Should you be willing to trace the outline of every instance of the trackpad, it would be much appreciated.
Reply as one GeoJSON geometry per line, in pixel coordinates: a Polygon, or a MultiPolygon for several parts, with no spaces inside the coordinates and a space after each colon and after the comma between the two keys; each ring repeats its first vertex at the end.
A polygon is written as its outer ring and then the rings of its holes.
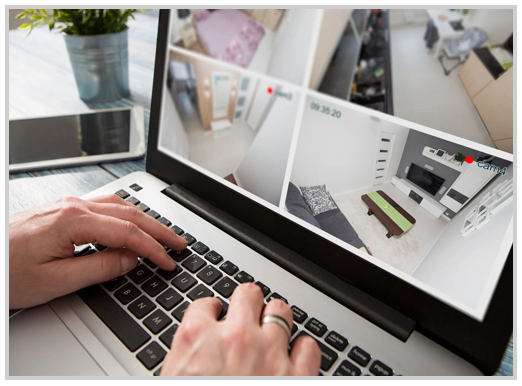
{"type": "Polygon", "coordinates": [[[25,310],[9,319],[9,375],[14,376],[30,375],[47,376],[87,375],[92,376],[102,376],[106,375],[47,304],[25,310]]]}

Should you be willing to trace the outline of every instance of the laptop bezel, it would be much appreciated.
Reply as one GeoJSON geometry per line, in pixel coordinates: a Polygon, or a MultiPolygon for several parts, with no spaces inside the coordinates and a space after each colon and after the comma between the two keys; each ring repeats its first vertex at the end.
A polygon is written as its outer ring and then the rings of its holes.
{"type": "Polygon", "coordinates": [[[492,374],[498,368],[513,329],[513,249],[509,254],[483,321],[479,322],[403,280],[312,232],[181,162],[174,159],[159,151],[158,138],[161,119],[162,95],[165,86],[163,78],[168,47],[170,10],[160,10],[148,140],[146,170],[167,183],[180,185],[290,249],[336,276],[341,278],[416,322],[415,329],[472,363],[485,374],[492,374]]]}

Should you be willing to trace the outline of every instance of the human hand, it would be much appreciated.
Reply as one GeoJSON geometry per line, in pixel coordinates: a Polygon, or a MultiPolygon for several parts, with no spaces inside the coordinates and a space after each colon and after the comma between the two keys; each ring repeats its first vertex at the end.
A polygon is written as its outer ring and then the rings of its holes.
{"type": "Polygon", "coordinates": [[[167,227],[116,195],[108,195],[85,200],[77,198],[68,198],[28,211],[11,216],[9,220],[9,308],[13,309],[34,306],[75,291],[81,288],[115,278],[133,269],[137,264],[137,256],[146,257],[165,270],[173,270],[176,266],[175,262],[166,254],[163,244],[175,250],[183,250],[187,245],[186,241],[167,227]],[[83,257],[73,258],[74,246],[96,242],[114,249],[83,257]]]}
{"type": "Polygon", "coordinates": [[[291,329],[293,317],[292,312],[286,303],[277,299],[270,301],[263,310],[264,303],[261,290],[257,285],[249,283],[238,286],[233,294],[225,321],[216,321],[222,309],[222,302],[216,298],[205,298],[197,300],[188,307],[181,323],[174,336],[170,351],[164,359],[161,375],[172,376],[203,375],[211,376],[250,375],[264,376],[281,375],[318,376],[321,358],[320,348],[313,338],[306,336],[298,338],[293,345],[291,354],[288,353],[288,334],[282,327],[274,323],[260,324],[261,316],[276,315],[285,319],[291,329]]]}

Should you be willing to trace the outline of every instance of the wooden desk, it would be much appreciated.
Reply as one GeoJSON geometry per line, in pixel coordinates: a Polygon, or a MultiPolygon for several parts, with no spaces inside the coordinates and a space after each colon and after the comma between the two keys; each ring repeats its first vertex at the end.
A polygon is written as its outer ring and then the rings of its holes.
{"type": "MultiPolygon", "coordinates": [[[[9,117],[14,118],[79,113],[101,108],[140,105],[145,108],[145,128],[148,133],[149,118],[156,44],[158,18],[159,12],[154,10],[141,14],[137,14],[135,20],[129,20],[129,67],[131,96],[127,99],[111,103],[99,104],[86,104],[79,97],[63,37],[58,32],[50,32],[47,27],[35,28],[28,37],[26,32],[18,30],[9,31],[9,117]]],[[[9,214],[13,213],[68,196],[81,196],[114,180],[132,172],[145,170],[145,158],[133,161],[110,163],[98,165],[48,170],[26,173],[9,174],[9,214]]]]}

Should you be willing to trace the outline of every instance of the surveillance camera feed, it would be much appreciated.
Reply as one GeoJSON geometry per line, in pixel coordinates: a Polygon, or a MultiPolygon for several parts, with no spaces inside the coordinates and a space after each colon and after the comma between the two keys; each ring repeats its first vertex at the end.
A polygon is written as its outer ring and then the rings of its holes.
{"type": "Polygon", "coordinates": [[[200,171],[411,284],[477,320],[483,319],[513,242],[513,103],[512,10],[333,9],[323,10],[228,10],[171,10],[158,148],[164,153],[200,171]]]}

